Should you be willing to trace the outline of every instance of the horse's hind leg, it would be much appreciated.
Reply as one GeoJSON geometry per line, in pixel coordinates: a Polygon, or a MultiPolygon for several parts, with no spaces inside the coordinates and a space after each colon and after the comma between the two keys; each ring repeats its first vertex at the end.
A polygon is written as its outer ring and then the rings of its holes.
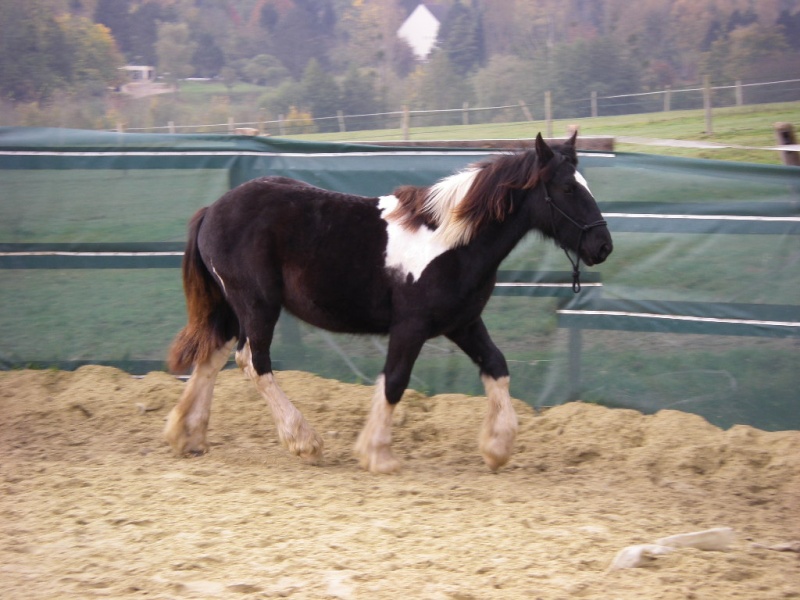
{"type": "Polygon", "coordinates": [[[518,427],[518,420],[512,404],[509,389],[510,378],[505,358],[492,341],[482,320],[480,319],[448,335],[479,367],[487,398],[488,408],[479,435],[479,448],[487,466],[495,471],[508,462],[513,452],[513,446],[518,427]]]}
{"type": "Polygon", "coordinates": [[[196,365],[179,401],[169,414],[164,431],[164,436],[177,455],[197,455],[205,453],[208,449],[206,438],[210,414],[214,385],[218,374],[229,358],[235,339],[233,339],[211,354],[207,361],[196,365]]]}
{"type": "MultiPolygon", "coordinates": [[[[246,339],[243,346],[236,353],[236,362],[248,377],[253,381],[261,396],[265,399],[273,417],[279,439],[288,450],[312,464],[321,462],[323,450],[323,441],[277,384],[272,371],[269,356],[269,344],[272,328],[269,328],[270,335],[265,350],[260,350],[261,356],[254,357],[250,339],[246,339]]],[[[263,338],[256,343],[264,345],[263,338]]],[[[259,331],[263,336],[263,328],[259,331]]]]}

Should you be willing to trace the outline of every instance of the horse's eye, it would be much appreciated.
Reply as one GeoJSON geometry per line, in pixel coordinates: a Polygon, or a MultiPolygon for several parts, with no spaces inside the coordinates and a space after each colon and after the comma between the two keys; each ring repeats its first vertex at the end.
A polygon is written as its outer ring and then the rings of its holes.
{"type": "Polygon", "coordinates": [[[565,186],[565,194],[570,195],[572,195],[575,189],[575,185],[571,183],[570,183],[565,186]]]}

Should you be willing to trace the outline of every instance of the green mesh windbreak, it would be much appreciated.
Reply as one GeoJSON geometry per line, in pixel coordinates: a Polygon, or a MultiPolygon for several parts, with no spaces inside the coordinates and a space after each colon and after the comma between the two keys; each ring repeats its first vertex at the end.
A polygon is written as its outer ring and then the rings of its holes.
{"type": "MultiPolygon", "coordinates": [[[[510,364],[513,395],[539,407],[576,399],[651,412],[667,408],[697,412],[722,427],[742,422],[766,429],[800,428],[800,375],[796,365],[800,339],[800,169],[627,154],[582,153],[579,164],[610,225],[616,249],[608,261],[595,269],[584,269],[582,293],[574,295],[570,288],[570,266],[561,251],[533,234],[524,240],[502,266],[495,293],[483,317],[510,364]]],[[[1,367],[75,367],[85,363],[112,364],[137,373],[163,368],[166,349],[185,319],[179,267],[188,218],[234,185],[269,173],[294,177],[322,187],[365,195],[387,194],[400,184],[427,185],[484,156],[488,151],[325,144],[222,135],[141,135],[50,129],[0,128],[0,325],[4,333],[0,349],[1,367]]],[[[276,369],[303,369],[348,381],[371,382],[382,369],[386,339],[328,334],[282,316],[272,353],[276,369]]],[[[411,387],[428,393],[453,392],[483,394],[476,368],[446,339],[429,341],[414,368],[411,387]]]]}

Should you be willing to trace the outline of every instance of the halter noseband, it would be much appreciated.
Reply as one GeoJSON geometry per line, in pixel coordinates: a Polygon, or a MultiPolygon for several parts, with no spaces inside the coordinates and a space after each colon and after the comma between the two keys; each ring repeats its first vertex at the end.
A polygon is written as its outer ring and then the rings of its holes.
{"type": "MultiPolygon", "coordinates": [[[[587,224],[581,224],[568,214],[555,203],[550,196],[546,183],[543,180],[542,184],[544,189],[545,200],[549,207],[550,211],[551,221],[553,225],[553,237],[564,251],[573,268],[572,277],[572,289],[575,294],[581,291],[580,276],[581,249],[585,234],[594,227],[603,226],[607,225],[607,221],[603,219],[587,224]],[[567,248],[558,238],[555,227],[555,212],[557,212],[564,218],[579,229],[580,233],[576,250],[576,260],[573,260],[567,248]]],[[[554,172],[560,167],[560,162],[554,172]]]]}

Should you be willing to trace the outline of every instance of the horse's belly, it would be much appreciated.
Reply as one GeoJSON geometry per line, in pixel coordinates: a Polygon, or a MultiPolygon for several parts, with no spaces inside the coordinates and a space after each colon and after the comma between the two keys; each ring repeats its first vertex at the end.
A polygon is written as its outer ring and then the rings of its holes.
{"type": "Polygon", "coordinates": [[[320,295],[309,289],[284,290],[284,307],[296,317],[316,327],[335,332],[381,334],[388,333],[390,321],[390,310],[388,304],[376,303],[364,295],[366,291],[360,293],[320,295]]]}

